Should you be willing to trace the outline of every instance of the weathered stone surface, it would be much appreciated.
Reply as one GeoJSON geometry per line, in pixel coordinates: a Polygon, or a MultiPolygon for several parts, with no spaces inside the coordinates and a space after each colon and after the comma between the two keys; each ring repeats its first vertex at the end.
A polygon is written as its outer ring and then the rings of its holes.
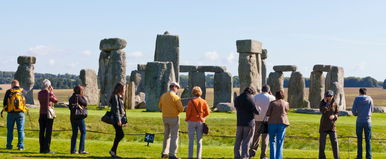
{"type": "Polygon", "coordinates": [[[215,73],[214,78],[214,106],[217,106],[218,103],[232,103],[233,101],[233,82],[231,73],[227,72],[223,72],[221,73],[215,73]]]}
{"type": "Polygon", "coordinates": [[[386,113],[386,107],[379,106],[375,106],[374,109],[374,111],[372,112],[377,113],[386,113]]]}
{"type": "Polygon", "coordinates": [[[258,68],[256,60],[256,54],[244,53],[239,53],[239,62],[238,71],[240,83],[240,92],[241,92],[247,87],[251,86],[256,89],[261,89],[261,76],[258,71],[258,68]]]}
{"type": "Polygon", "coordinates": [[[267,82],[268,86],[269,85],[271,89],[271,91],[274,95],[277,91],[284,90],[284,76],[282,72],[271,72],[269,75],[267,82]]]}
{"type": "Polygon", "coordinates": [[[99,48],[101,50],[107,52],[114,50],[118,50],[122,49],[126,47],[127,43],[124,39],[116,38],[107,38],[109,39],[105,39],[101,40],[99,48]]]}
{"type": "Polygon", "coordinates": [[[137,70],[140,71],[146,71],[146,64],[138,64],[137,66],[137,70]]]}
{"type": "Polygon", "coordinates": [[[309,100],[311,108],[319,108],[320,101],[323,99],[325,90],[325,79],[323,75],[323,72],[319,71],[312,71],[310,77],[309,96],[309,100]]]}
{"type": "Polygon", "coordinates": [[[20,56],[19,55],[18,60],[19,65],[16,72],[14,76],[14,78],[20,82],[20,87],[24,89],[26,92],[25,96],[26,100],[26,104],[34,104],[33,93],[33,89],[32,89],[35,83],[34,66],[35,61],[36,63],[36,58],[32,56],[20,56]]]}
{"type": "Polygon", "coordinates": [[[197,71],[202,72],[216,72],[214,73],[224,72],[226,71],[226,67],[224,66],[198,66],[197,71]]]}
{"type": "Polygon", "coordinates": [[[124,101],[124,105],[126,109],[135,109],[135,84],[134,82],[130,82],[126,84],[126,89],[124,101]]]}
{"type": "Polygon", "coordinates": [[[249,39],[247,40],[237,40],[236,42],[237,48],[237,52],[242,53],[248,53],[261,54],[262,52],[262,43],[259,41],[253,40],[249,40],[249,39]]]}
{"type": "Polygon", "coordinates": [[[35,64],[36,62],[36,57],[32,56],[19,56],[17,60],[18,64],[35,64]]]}
{"type": "Polygon", "coordinates": [[[188,88],[184,88],[183,92],[181,94],[181,98],[188,98],[192,97],[192,94],[190,89],[188,88]]]}
{"type": "Polygon", "coordinates": [[[331,65],[326,65],[316,64],[318,65],[314,65],[313,70],[314,71],[329,72],[331,68],[331,65]]]}
{"type": "Polygon", "coordinates": [[[162,61],[166,62],[169,61],[173,62],[173,65],[177,83],[179,80],[179,54],[179,37],[176,35],[170,35],[169,33],[165,32],[165,34],[161,35],[157,35],[155,52],[154,59],[154,61],[162,61]]]}
{"type": "Polygon", "coordinates": [[[141,92],[145,92],[145,87],[144,83],[145,77],[145,73],[144,71],[140,71],[134,70],[133,72],[132,70],[130,77],[130,81],[134,82],[135,86],[136,94],[137,95],[141,92]]]}
{"type": "Polygon", "coordinates": [[[261,64],[262,68],[261,66],[262,70],[261,76],[262,78],[262,85],[268,84],[267,83],[267,69],[265,60],[262,60],[261,64]]]}
{"type": "Polygon", "coordinates": [[[59,102],[57,103],[56,104],[55,102],[54,107],[67,108],[69,104],[70,103],[59,102]]]}
{"type": "Polygon", "coordinates": [[[339,110],[346,110],[346,103],[344,89],[344,69],[341,67],[336,66],[332,66],[330,71],[327,73],[325,83],[325,90],[330,90],[334,91],[335,95],[335,99],[338,104],[339,108],[339,110]]]}
{"type": "Polygon", "coordinates": [[[299,72],[292,72],[291,76],[289,80],[288,91],[288,98],[289,106],[292,108],[309,108],[309,103],[304,97],[305,81],[301,73],[299,72]]]}
{"type": "Polygon", "coordinates": [[[138,109],[142,109],[146,108],[145,98],[146,99],[145,93],[141,92],[139,94],[135,96],[135,108],[138,109]]]}
{"type": "Polygon", "coordinates": [[[279,72],[295,72],[297,70],[297,66],[293,65],[277,65],[273,67],[274,71],[279,72]]]}
{"type": "Polygon", "coordinates": [[[180,72],[196,72],[198,67],[199,66],[189,65],[180,65],[180,72]]]}
{"type": "Polygon", "coordinates": [[[158,107],[159,102],[159,98],[160,98],[162,94],[168,91],[169,84],[174,81],[175,81],[175,76],[174,72],[173,63],[171,62],[159,62],[155,61],[157,62],[148,62],[146,67],[145,78],[145,83],[146,105],[146,111],[154,112],[156,111],[160,111],[158,107]]]}
{"type": "Polygon", "coordinates": [[[186,112],[186,109],[190,100],[193,98],[191,97],[189,98],[181,98],[181,101],[184,108],[184,112],[186,112]]]}
{"type": "Polygon", "coordinates": [[[117,83],[126,83],[126,55],[125,51],[121,50],[112,50],[114,51],[106,52],[103,51],[100,53],[99,62],[98,79],[100,91],[100,102],[101,106],[105,106],[110,104],[109,103],[110,96],[114,88],[117,83]]]}
{"type": "Polygon", "coordinates": [[[89,69],[81,69],[79,78],[80,76],[81,83],[84,87],[84,95],[86,99],[90,105],[98,105],[99,103],[99,93],[97,76],[95,70],[89,69]]]}
{"type": "Polygon", "coordinates": [[[191,95],[191,91],[194,86],[198,86],[200,87],[202,91],[202,96],[200,96],[204,99],[206,98],[206,94],[205,77],[205,72],[189,72],[188,86],[188,90],[191,95]]]}
{"type": "Polygon", "coordinates": [[[214,111],[219,112],[235,112],[236,110],[234,106],[233,107],[233,103],[220,103],[218,104],[217,104],[215,109],[214,110],[214,111]]]}
{"type": "Polygon", "coordinates": [[[267,53],[268,55],[267,49],[262,49],[261,59],[263,60],[267,59],[267,53]]]}
{"type": "Polygon", "coordinates": [[[383,83],[383,89],[386,89],[386,78],[383,83]]]}

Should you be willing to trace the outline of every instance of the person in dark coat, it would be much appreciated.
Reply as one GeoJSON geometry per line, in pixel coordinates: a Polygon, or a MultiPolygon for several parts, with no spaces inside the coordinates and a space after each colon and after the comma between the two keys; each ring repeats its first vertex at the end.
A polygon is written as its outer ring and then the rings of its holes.
{"type": "Polygon", "coordinates": [[[254,133],[255,124],[254,115],[258,115],[259,113],[256,108],[253,98],[253,96],[255,92],[253,87],[247,87],[240,96],[236,97],[235,102],[235,107],[237,111],[237,124],[236,139],[234,147],[234,158],[237,159],[244,158],[246,159],[250,157],[248,149],[249,150],[252,140],[254,133]],[[240,152],[240,147],[241,149],[241,155],[240,152]]]}
{"type": "Polygon", "coordinates": [[[71,148],[70,150],[72,154],[76,154],[76,142],[78,131],[79,129],[81,134],[80,136],[79,153],[80,154],[89,154],[85,150],[86,127],[86,126],[84,118],[77,118],[75,117],[75,113],[76,109],[87,109],[87,101],[85,97],[84,98],[83,89],[85,89],[81,86],[79,85],[74,88],[74,92],[72,96],[69,99],[70,118],[72,129],[71,148]]]}
{"type": "Polygon", "coordinates": [[[109,153],[114,158],[121,158],[115,154],[117,154],[117,149],[119,142],[123,139],[124,135],[124,133],[122,127],[128,122],[123,119],[126,119],[126,113],[124,108],[123,99],[125,88],[123,84],[119,83],[117,84],[116,84],[109,101],[111,107],[111,111],[113,114],[114,118],[114,122],[113,126],[114,126],[116,132],[114,142],[112,147],[109,153]]]}
{"type": "Polygon", "coordinates": [[[320,126],[319,151],[319,159],[326,159],[325,152],[326,136],[329,135],[332,146],[333,153],[334,157],[334,159],[339,159],[339,150],[337,137],[336,130],[336,125],[335,123],[338,118],[338,107],[334,99],[334,92],[330,90],[328,90],[325,94],[325,95],[324,99],[320,102],[320,104],[319,108],[322,115],[321,118],[320,122],[320,126]]]}

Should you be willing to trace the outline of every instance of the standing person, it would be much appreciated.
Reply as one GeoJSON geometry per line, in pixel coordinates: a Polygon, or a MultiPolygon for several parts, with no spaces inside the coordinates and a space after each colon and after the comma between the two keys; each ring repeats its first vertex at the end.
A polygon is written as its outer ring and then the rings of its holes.
{"type": "Polygon", "coordinates": [[[169,86],[169,91],[165,93],[160,97],[159,106],[159,107],[162,112],[164,127],[164,132],[163,147],[161,155],[162,158],[177,159],[176,154],[178,147],[177,148],[178,136],[178,132],[180,123],[179,116],[180,113],[183,112],[183,108],[180,97],[177,96],[177,92],[180,87],[178,83],[176,82],[172,82],[169,86]]]}
{"type": "Polygon", "coordinates": [[[288,127],[289,125],[288,114],[289,108],[289,104],[284,99],[284,92],[281,90],[275,93],[276,100],[275,100],[271,102],[267,111],[266,115],[269,119],[268,120],[268,129],[270,145],[270,159],[282,159],[283,157],[283,149],[284,139],[287,125],[288,127]]]}
{"type": "Polygon", "coordinates": [[[203,124],[205,121],[206,117],[210,114],[210,110],[207,103],[204,99],[201,98],[202,92],[201,88],[197,86],[196,86],[192,88],[192,93],[194,97],[193,99],[189,101],[186,112],[186,120],[188,123],[189,145],[189,153],[188,158],[193,158],[193,154],[194,138],[196,132],[197,146],[197,158],[200,159],[202,158],[202,142],[203,128],[203,124]]]}
{"type": "Polygon", "coordinates": [[[250,157],[248,152],[250,147],[254,132],[255,124],[254,115],[258,115],[259,113],[256,108],[255,104],[253,100],[254,88],[252,87],[247,87],[240,96],[236,97],[235,102],[235,107],[237,111],[237,122],[236,139],[234,147],[234,158],[237,159],[247,159],[250,157]],[[240,147],[241,149],[241,155],[240,152],[240,147]]]}
{"type": "Polygon", "coordinates": [[[254,97],[254,102],[256,106],[256,108],[259,112],[259,114],[254,116],[255,122],[255,131],[253,139],[249,153],[250,153],[250,157],[254,157],[259,146],[259,142],[261,138],[261,150],[260,159],[264,159],[268,158],[266,156],[267,148],[269,140],[269,135],[266,133],[261,134],[258,130],[258,129],[263,122],[264,119],[270,103],[271,102],[275,100],[275,96],[271,95],[270,88],[267,84],[262,87],[262,93],[258,94],[254,97]]]}
{"type": "Polygon", "coordinates": [[[11,83],[11,89],[10,89],[6,91],[3,103],[4,107],[2,111],[1,112],[1,117],[3,117],[2,115],[3,111],[4,111],[8,112],[7,117],[7,140],[6,149],[12,149],[13,147],[12,143],[13,137],[13,129],[16,122],[18,134],[18,145],[17,143],[18,150],[24,150],[24,130],[25,116],[24,112],[28,111],[27,110],[25,99],[24,95],[22,94],[26,92],[21,88],[18,80],[13,80],[11,83]]]}
{"type": "Polygon", "coordinates": [[[322,114],[320,122],[320,132],[319,145],[319,159],[326,159],[325,152],[326,136],[329,135],[332,147],[334,158],[335,159],[339,159],[339,152],[337,136],[336,131],[336,124],[335,124],[338,117],[338,107],[334,99],[334,92],[330,90],[324,93],[326,94],[324,98],[321,102],[319,107],[320,111],[322,114]]]}
{"type": "Polygon", "coordinates": [[[110,98],[109,102],[111,107],[111,112],[113,113],[114,119],[114,124],[113,124],[116,133],[113,145],[109,153],[114,158],[122,158],[119,156],[117,156],[117,149],[119,142],[123,139],[124,135],[124,133],[122,127],[127,123],[126,114],[123,101],[123,98],[125,90],[125,86],[121,83],[117,83],[115,86],[110,98]]]}
{"type": "Polygon", "coordinates": [[[83,91],[84,88],[82,86],[78,85],[79,86],[74,87],[73,91],[75,92],[73,94],[69,99],[70,119],[72,128],[72,130],[71,147],[70,152],[73,154],[77,153],[76,152],[76,143],[78,132],[79,129],[81,134],[80,136],[79,153],[80,154],[89,154],[85,150],[86,127],[85,120],[86,119],[79,119],[75,117],[75,113],[76,109],[87,109],[87,101],[84,96],[83,91]],[[76,108],[79,107],[81,108],[76,108]]]}
{"type": "Polygon", "coordinates": [[[40,90],[38,94],[38,98],[40,105],[40,111],[39,124],[40,130],[39,135],[40,153],[53,153],[55,152],[51,152],[50,147],[51,140],[52,130],[54,119],[49,119],[47,113],[48,115],[48,109],[49,107],[53,107],[55,106],[51,103],[57,103],[58,101],[53,91],[53,86],[52,88],[51,83],[48,79],[44,79],[46,80],[43,80],[43,85],[41,91],[40,90]]]}
{"type": "Polygon", "coordinates": [[[366,159],[371,159],[372,157],[371,144],[371,115],[374,109],[374,106],[373,101],[371,97],[366,95],[367,93],[367,89],[365,88],[360,88],[359,91],[359,95],[355,99],[352,107],[352,111],[353,115],[357,116],[356,124],[357,146],[358,146],[357,151],[357,157],[358,159],[362,159],[362,139],[363,131],[365,135],[366,149],[366,159]]]}

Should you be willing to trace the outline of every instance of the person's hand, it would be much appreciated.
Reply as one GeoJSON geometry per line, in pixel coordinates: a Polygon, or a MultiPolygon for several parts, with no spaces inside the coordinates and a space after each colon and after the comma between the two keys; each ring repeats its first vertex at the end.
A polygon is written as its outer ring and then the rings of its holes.
{"type": "Polygon", "coordinates": [[[335,117],[335,115],[330,115],[329,118],[331,120],[333,120],[335,117]]]}
{"type": "Polygon", "coordinates": [[[117,125],[121,127],[122,125],[121,121],[120,123],[119,121],[117,125]]]}
{"type": "Polygon", "coordinates": [[[51,86],[49,86],[48,89],[50,92],[53,92],[53,87],[51,86]]]}

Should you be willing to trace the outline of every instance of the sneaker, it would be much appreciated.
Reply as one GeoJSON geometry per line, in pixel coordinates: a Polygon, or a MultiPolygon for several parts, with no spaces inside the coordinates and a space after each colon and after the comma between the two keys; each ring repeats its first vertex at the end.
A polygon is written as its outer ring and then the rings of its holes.
{"type": "Polygon", "coordinates": [[[163,159],[167,159],[169,157],[168,154],[161,154],[161,158],[163,159]]]}
{"type": "Polygon", "coordinates": [[[169,156],[169,159],[181,159],[175,156],[169,156]]]}
{"type": "Polygon", "coordinates": [[[6,147],[6,149],[11,150],[12,150],[12,147],[6,147]]]}
{"type": "Polygon", "coordinates": [[[80,154],[88,154],[88,152],[84,151],[80,152],[78,153],[80,154]]]}
{"type": "Polygon", "coordinates": [[[109,151],[109,152],[111,156],[111,157],[116,158],[122,158],[119,156],[117,156],[115,152],[111,151],[109,151]]]}
{"type": "Polygon", "coordinates": [[[20,151],[23,151],[24,149],[25,148],[18,147],[19,152],[20,151]]]}

